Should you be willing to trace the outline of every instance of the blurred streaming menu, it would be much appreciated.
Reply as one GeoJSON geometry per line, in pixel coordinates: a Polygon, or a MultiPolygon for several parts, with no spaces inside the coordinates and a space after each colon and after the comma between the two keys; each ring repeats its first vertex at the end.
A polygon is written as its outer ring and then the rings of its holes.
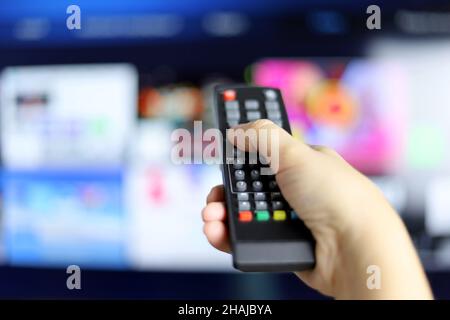
{"type": "Polygon", "coordinates": [[[407,191],[403,179],[397,175],[404,162],[406,150],[407,96],[405,71],[400,64],[385,62],[377,62],[366,59],[329,59],[266,59],[255,63],[252,68],[253,81],[261,85],[281,88],[294,135],[312,145],[325,145],[334,149],[355,167],[372,178],[395,208],[402,214],[405,210],[407,199],[407,191]]]}
{"type": "Polygon", "coordinates": [[[169,86],[155,87],[145,87],[140,90],[139,97],[139,117],[147,119],[164,119],[181,123],[187,125],[195,120],[201,120],[203,116],[204,106],[202,91],[197,87],[189,85],[167,85],[169,86]]]}
{"type": "Polygon", "coordinates": [[[450,43],[449,39],[399,41],[393,37],[375,42],[370,51],[373,59],[380,61],[391,61],[402,67],[407,79],[406,86],[408,90],[407,140],[405,160],[400,172],[405,178],[408,189],[408,210],[410,214],[418,216],[424,223],[423,228],[425,234],[433,239],[432,251],[435,255],[434,265],[449,267],[449,259],[440,259],[444,256],[450,256],[448,241],[450,234],[450,203],[448,195],[450,194],[450,154],[449,150],[450,132],[450,92],[447,87],[450,82],[450,64],[448,58],[450,54],[450,43]],[[440,239],[447,239],[444,244],[440,239]]]}
{"type": "Polygon", "coordinates": [[[39,172],[7,172],[3,173],[4,199],[3,234],[5,256],[10,264],[17,265],[49,266],[62,266],[72,264],[83,266],[96,267],[121,268],[127,265],[125,241],[126,229],[122,197],[122,178],[120,174],[96,174],[92,172],[39,172]]]}
{"type": "Polygon", "coordinates": [[[137,73],[132,66],[124,64],[107,64],[103,65],[76,65],[13,67],[5,69],[1,77],[1,117],[3,205],[2,231],[5,257],[8,263],[15,265],[76,265],[104,268],[121,268],[128,265],[126,239],[128,229],[123,197],[123,168],[125,164],[126,153],[135,121],[137,96],[137,73]]]}
{"type": "Polygon", "coordinates": [[[366,58],[266,59],[257,61],[250,70],[251,80],[257,84],[281,88],[294,135],[312,145],[325,145],[333,148],[352,165],[370,177],[381,190],[392,205],[402,216],[407,224],[413,239],[427,268],[449,268],[450,206],[449,196],[450,188],[450,156],[448,145],[450,134],[450,94],[448,89],[450,66],[447,58],[450,52],[450,41],[398,41],[394,39],[385,39],[374,43],[371,49],[371,56],[366,58]]]}
{"type": "Polygon", "coordinates": [[[134,119],[137,88],[137,73],[130,65],[72,65],[63,66],[10,67],[4,70],[1,80],[0,102],[2,106],[1,115],[2,157],[4,166],[8,169],[16,169],[59,168],[63,169],[78,168],[115,168],[120,167],[124,157],[124,153],[134,119]]]}
{"type": "Polygon", "coordinates": [[[366,174],[377,176],[396,173],[402,163],[406,147],[405,132],[407,97],[405,89],[406,77],[402,68],[398,64],[376,62],[363,59],[318,59],[314,60],[296,59],[270,59],[260,61],[253,66],[253,79],[257,84],[278,87],[282,90],[287,110],[294,133],[311,144],[325,145],[335,149],[354,166],[366,174]]]}
{"type": "MultiPolygon", "coordinates": [[[[175,143],[171,138],[175,129],[188,130],[194,138],[194,121],[203,119],[202,126],[212,122],[208,115],[202,88],[197,86],[182,84],[173,84],[158,87],[149,86],[141,88],[139,98],[139,122],[134,132],[134,138],[130,148],[129,160],[124,179],[125,183],[124,189],[129,228],[129,258],[132,265],[141,269],[156,269],[181,270],[192,269],[201,270],[229,268],[231,264],[229,256],[212,248],[202,233],[202,222],[200,215],[204,202],[204,198],[211,187],[221,183],[220,169],[216,166],[209,166],[201,164],[175,164],[172,158],[172,150],[175,143]]],[[[203,144],[192,140],[192,147],[190,151],[201,150],[203,144]]]]}

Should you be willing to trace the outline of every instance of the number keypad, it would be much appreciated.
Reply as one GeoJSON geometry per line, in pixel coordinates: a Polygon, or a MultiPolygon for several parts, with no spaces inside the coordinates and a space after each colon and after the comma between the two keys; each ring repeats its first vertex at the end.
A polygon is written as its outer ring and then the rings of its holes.
{"type": "MultiPolygon", "coordinates": [[[[292,220],[291,209],[280,193],[274,175],[261,174],[261,168],[266,167],[259,163],[251,165],[247,164],[248,160],[248,154],[243,161],[244,163],[237,166],[234,164],[228,164],[229,176],[232,187],[233,195],[235,198],[239,213],[245,211],[245,214],[238,216],[243,218],[238,220],[243,223],[256,223],[273,221],[277,223],[283,221],[292,220]],[[251,211],[252,218],[249,217],[251,211]]],[[[233,152],[234,155],[239,152],[233,152]]]]}
{"type": "MultiPolygon", "coordinates": [[[[258,155],[245,153],[243,157],[242,151],[234,148],[232,153],[233,159],[227,165],[229,173],[230,184],[238,209],[239,222],[265,222],[272,221],[276,222],[289,220],[291,216],[289,213],[292,211],[287,203],[283,198],[280,192],[274,175],[269,175],[261,173],[261,168],[266,167],[259,162],[258,155]]],[[[283,121],[280,104],[277,100],[278,96],[277,92],[273,90],[266,90],[260,99],[251,98],[247,99],[239,100],[237,95],[233,95],[232,92],[227,92],[227,98],[224,104],[227,128],[230,128],[238,124],[261,119],[270,119],[279,126],[283,126],[283,121]]]]}

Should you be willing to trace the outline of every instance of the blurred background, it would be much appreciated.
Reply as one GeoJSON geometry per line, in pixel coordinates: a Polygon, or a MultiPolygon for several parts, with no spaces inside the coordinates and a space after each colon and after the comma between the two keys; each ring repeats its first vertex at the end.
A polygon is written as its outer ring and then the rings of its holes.
{"type": "Polygon", "coordinates": [[[202,233],[201,210],[210,187],[222,182],[219,167],[196,164],[180,166],[170,162],[171,132],[178,127],[193,130],[193,120],[203,120],[203,130],[213,126],[210,88],[217,83],[245,82],[281,88],[295,135],[309,143],[332,146],[350,163],[373,179],[403,218],[418,249],[437,298],[450,298],[450,5],[448,1],[305,1],[276,0],[255,1],[220,0],[176,1],[170,0],[86,1],[17,0],[0,2],[0,132],[1,142],[0,297],[128,298],[231,299],[278,299],[323,298],[302,284],[291,274],[244,274],[232,270],[230,257],[211,248],[202,233]],[[82,290],[67,291],[65,268],[72,263],[82,267],[82,290]],[[366,29],[366,8],[373,3],[381,6],[381,30],[366,29]],[[66,29],[66,8],[73,3],[81,7],[81,30],[66,29]]]}

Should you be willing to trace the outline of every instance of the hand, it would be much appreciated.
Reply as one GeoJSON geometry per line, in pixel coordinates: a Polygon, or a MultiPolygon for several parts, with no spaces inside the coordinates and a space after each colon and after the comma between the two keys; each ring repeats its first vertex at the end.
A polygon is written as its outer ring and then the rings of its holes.
{"type": "MultiPolygon", "coordinates": [[[[380,191],[372,182],[349,165],[334,151],[324,147],[311,147],[295,139],[285,131],[268,120],[259,120],[254,122],[238,126],[233,129],[254,130],[258,133],[263,129],[279,135],[279,165],[276,171],[276,179],[282,193],[289,204],[297,213],[311,231],[316,240],[316,264],[315,269],[296,273],[305,283],[324,294],[339,298],[426,299],[433,298],[422,267],[402,221],[386,200],[380,191]],[[367,285],[368,274],[366,269],[372,265],[378,266],[381,273],[381,289],[370,290],[367,285]]],[[[223,186],[215,186],[207,197],[207,206],[203,209],[204,231],[210,243],[219,250],[230,252],[230,246],[225,222],[226,216],[223,186]]],[[[247,143],[236,139],[236,130],[229,130],[227,138],[240,149],[252,152],[257,151],[259,143],[259,134],[250,137],[247,143]]],[[[265,141],[269,146],[273,143],[270,138],[265,141]]]]}

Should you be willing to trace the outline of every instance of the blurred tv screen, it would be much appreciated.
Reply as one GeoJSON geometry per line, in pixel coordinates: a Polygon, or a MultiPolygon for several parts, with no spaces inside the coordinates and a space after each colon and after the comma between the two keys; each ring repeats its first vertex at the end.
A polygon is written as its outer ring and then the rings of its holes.
{"type": "Polygon", "coordinates": [[[102,12],[103,0],[97,6],[81,1],[86,24],[80,31],[69,33],[57,27],[65,23],[65,8],[59,16],[60,5],[46,0],[34,12],[26,1],[18,1],[16,6],[0,3],[0,48],[0,89],[2,197],[1,224],[3,263],[15,266],[64,266],[75,264],[88,268],[147,270],[231,270],[231,257],[213,249],[203,235],[200,212],[210,187],[221,183],[220,167],[202,164],[176,165],[171,160],[171,134],[177,127],[194,131],[194,121],[202,121],[203,130],[214,126],[211,102],[211,88],[215,83],[244,82],[281,88],[294,134],[310,144],[327,145],[337,150],[343,157],[377,184],[405,221],[427,269],[450,268],[450,230],[450,144],[450,39],[444,37],[426,41],[419,38],[406,39],[384,34],[372,41],[361,42],[361,35],[350,22],[358,5],[336,5],[336,10],[323,11],[289,1],[244,4],[234,1],[215,4],[205,1],[195,5],[188,1],[180,7],[170,6],[167,1],[119,2],[102,12]],[[325,15],[332,25],[328,28],[316,24],[325,15]],[[330,34],[339,37],[340,41],[325,41],[330,34]],[[297,15],[302,17],[299,26],[294,19],[297,15]],[[312,39],[311,34],[326,38],[312,39]]]}

